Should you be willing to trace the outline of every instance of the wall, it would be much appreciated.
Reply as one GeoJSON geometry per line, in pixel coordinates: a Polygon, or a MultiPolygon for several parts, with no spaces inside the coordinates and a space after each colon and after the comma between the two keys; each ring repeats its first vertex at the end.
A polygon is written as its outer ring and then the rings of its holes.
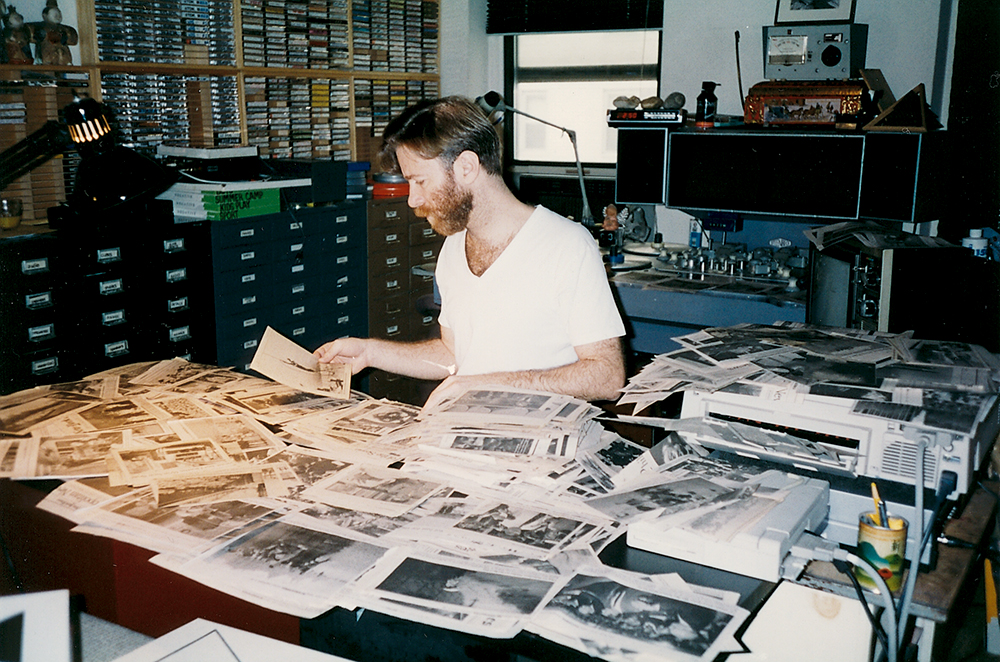
{"type": "Polygon", "coordinates": [[[487,0],[440,0],[440,35],[441,85],[442,96],[457,94],[475,98],[491,90],[503,91],[503,37],[489,36],[485,32],[487,0]]]}

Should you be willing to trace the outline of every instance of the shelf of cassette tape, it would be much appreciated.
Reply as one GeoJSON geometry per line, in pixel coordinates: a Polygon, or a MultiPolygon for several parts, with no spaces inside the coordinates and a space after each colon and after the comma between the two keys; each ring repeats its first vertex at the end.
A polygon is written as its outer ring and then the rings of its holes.
{"type": "MultiPolygon", "coordinates": [[[[438,0],[337,0],[319,3],[306,0],[234,0],[230,2],[167,0],[155,3],[127,1],[97,0],[78,2],[77,25],[80,58],[67,67],[0,63],[0,150],[14,144],[58,114],[78,90],[102,101],[114,112],[120,144],[150,154],[159,143],[199,147],[256,145],[262,157],[370,161],[388,119],[413,102],[439,96],[438,0]]],[[[60,182],[72,180],[75,164],[68,158],[50,162],[44,193],[39,190],[40,175],[13,184],[24,193],[25,219],[45,220],[45,209],[66,198],[60,182]]]]}

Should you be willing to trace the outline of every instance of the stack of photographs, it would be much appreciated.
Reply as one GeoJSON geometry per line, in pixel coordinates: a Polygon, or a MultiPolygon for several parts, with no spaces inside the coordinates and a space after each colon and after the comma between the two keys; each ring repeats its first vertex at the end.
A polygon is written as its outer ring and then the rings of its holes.
{"type": "MultiPolygon", "coordinates": [[[[640,660],[652,655],[711,660],[718,652],[740,650],[732,634],[747,617],[735,594],[713,591],[672,578],[603,567],[597,555],[625,532],[631,495],[662,482],[677,482],[675,488],[660,487],[658,494],[709,494],[715,510],[734,502],[733,471],[692,492],[675,459],[700,458],[695,448],[676,442],[647,450],[601,427],[595,406],[567,396],[498,387],[459,389],[426,410],[349,391],[343,399],[309,393],[286,384],[217,367],[172,359],[124,366],[79,381],[28,390],[0,398],[0,472],[20,480],[63,479],[39,506],[73,522],[75,531],[129,542],[156,552],[153,563],[224,592],[285,613],[311,619],[335,607],[369,609],[465,632],[504,639],[526,629],[605,659],[640,660]]],[[[693,509],[705,499],[675,502],[670,514],[681,518],[684,504],[693,509]]]]}

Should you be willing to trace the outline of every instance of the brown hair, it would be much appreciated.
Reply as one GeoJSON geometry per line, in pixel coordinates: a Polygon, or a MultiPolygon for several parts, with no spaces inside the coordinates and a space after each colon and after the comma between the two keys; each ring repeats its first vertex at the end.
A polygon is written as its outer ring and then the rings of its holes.
{"type": "Polygon", "coordinates": [[[388,172],[400,172],[395,150],[403,145],[427,159],[440,158],[449,169],[461,152],[470,151],[477,155],[483,168],[489,173],[498,176],[502,174],[500,139],[497,132],[477,105],[468,98],[459,96],[451,96],[438,99],[422,101],[407,108],[389,123],[383,134],[383,141],[376,160],[377,169],[388,172]]]}

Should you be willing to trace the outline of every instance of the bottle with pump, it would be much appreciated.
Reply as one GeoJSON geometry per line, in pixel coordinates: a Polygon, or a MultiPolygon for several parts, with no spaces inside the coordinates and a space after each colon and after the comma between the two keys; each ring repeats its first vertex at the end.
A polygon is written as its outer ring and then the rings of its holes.
{"type": "Polygon", "coordinates": [[[962,246],[971,249],[974,256],[986,259],[987,257],[988,239],[983,237],[983,230],[980,228],[969,229],[969,236],[962,239],[962,246]]]}
{"type": "Polygon", "coordinates": [[[710,81],[703,81],[702,86],[702,90],[697,99],[695,121],[695,125],[699,127],[710,127],[714,125],[717,110],[718,100],[714,92],[718,84],[710,81]]]}

